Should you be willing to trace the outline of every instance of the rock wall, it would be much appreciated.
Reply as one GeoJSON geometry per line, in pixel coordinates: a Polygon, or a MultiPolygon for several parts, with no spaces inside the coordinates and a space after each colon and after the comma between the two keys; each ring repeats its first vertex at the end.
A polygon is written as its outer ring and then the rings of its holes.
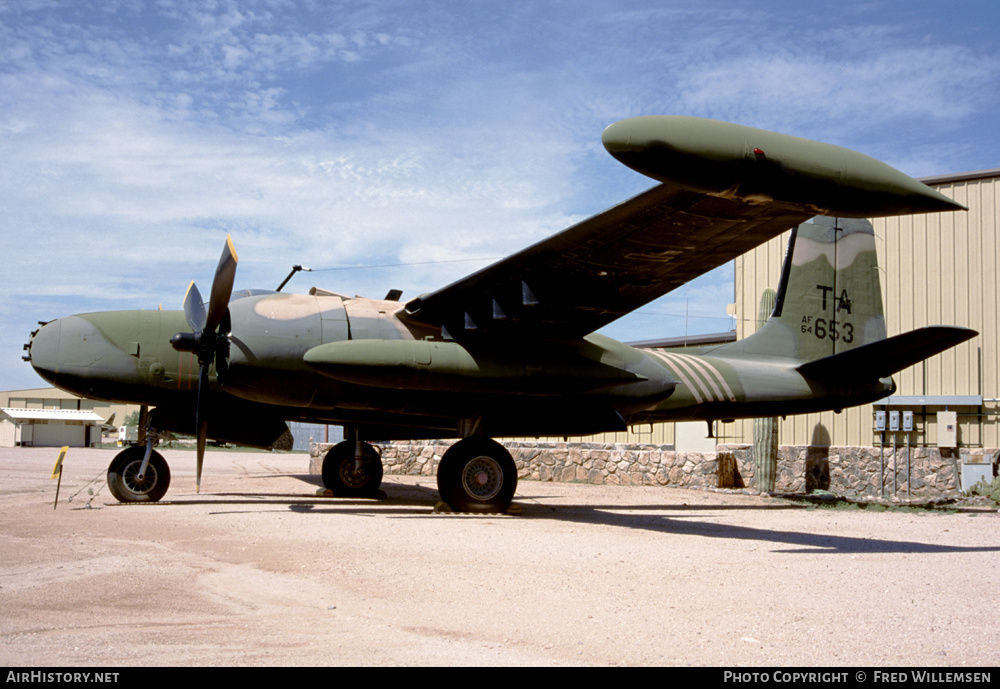
{"type": "MultiPolygon", "coordinates": [[[[714,487],[754,489],[754,462],[752,445],[719,445],[715,453],[681,452],[659,445],[540,441],[504,442],[514,459],[521,479],[623,485],[655,485],[702,489],[714,487]]],[[[878,497],[881,479],[883,496],[925,500],[958,496],[962,461],[984,461],[997,465],[1000,449],[953,450],[919,447],[909,448],[909,469],[907,469],[907,448],[901,447],[894,454],[891,447],[843,447],[781,446],[779,452],[775,492],[805,493],[820,490],[847,497],[878,497]]],[[[437,462],[454,441],[430,441],[418,443],[394,442],[381,446],[385,474],[436,476],[437,462]]],[[[311,445],[311,471],[319,474],[322,458],[331,444],[311,445]]]]}

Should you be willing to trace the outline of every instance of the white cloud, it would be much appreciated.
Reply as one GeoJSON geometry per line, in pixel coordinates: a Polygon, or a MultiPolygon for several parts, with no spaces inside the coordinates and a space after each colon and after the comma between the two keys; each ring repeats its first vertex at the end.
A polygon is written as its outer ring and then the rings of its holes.
{"type": "MultiPolygon", "coordinates": [[[[481,266],[481,262],[425,263],[504,256],[652,184],[608,159],[598,142],[602,128],[622,116],[657,113],[693,114],[743,122],[856,147],[918,175],[995,166],[999,51],[985,43],[967,44],[956,31],[932,33],[933,24],[914,25],[849,4],[839,25],[801,10],[794,17],[731,3],[682,3],[663,10],[659,3],[548,5],[525,3],[413,7],[408,4],[240,2],[195,3],[161,0],[154,4],[0,3],[0,251],[19,257],[0,273],[0,285],[8,296],[0,311],[6,339],[0,339],[0,352],[9,360],[36,320],[78,310],[179,304],[187,279],[209,280],[226,232],[232,232],[241,258],[238,285],[275,286],[295,262],[315,267],[417,263],[408,267],[328,272],[296,277],[292,288],[319,282],[339,291],[381,295],[390,286],[426,292],[481,266]],[[943,132],[928,143],[926,131],[943,132]]],[[[684,303],[721,316],[732,285],[716,276],[706,298],[689,289],[684,303]]],[[[678,311],[675,304],[650,306],[654,316],[678,311]]]]}

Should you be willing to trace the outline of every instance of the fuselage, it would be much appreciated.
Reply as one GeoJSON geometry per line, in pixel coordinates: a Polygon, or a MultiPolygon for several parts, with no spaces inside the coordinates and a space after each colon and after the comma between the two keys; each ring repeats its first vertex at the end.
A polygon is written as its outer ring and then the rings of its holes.
{"type": "MultiPolygon", "coordinates": [[[[232,327],[229,369],[221,382],[211,368],[209,381],[217,398],[236,398],[265,407],[280,419],[370,425],[374,436],[455,437],[479,427],[496,436],[580,435],[621,429],[630,424],[679,419],[721,419],[787,414],[849,406],[879,398],[891,392],[891,381],[849,390],[831,390],[799,374],[796,361],[782,357],[728,357],[724,349],[690,350],[638,349],[597,334],[573,342],[446,340],[440,333],[406,321],[400,302],[315,294],[256,293],[230,301],[232,327]]],[[[103,311],[62,318],[44,325],[31,339],[31,362],[40,375],[54,385],[84,397],[155,406],[190,406],[199,384],[197,355],[174,350],[168,342],[173,334],[188,330],[183,311],[103,311]]]]}

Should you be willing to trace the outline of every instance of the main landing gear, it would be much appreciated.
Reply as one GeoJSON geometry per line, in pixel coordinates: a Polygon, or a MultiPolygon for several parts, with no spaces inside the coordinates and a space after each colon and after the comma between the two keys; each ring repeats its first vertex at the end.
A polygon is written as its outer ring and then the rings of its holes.
{"type": "Polygon", "coordinates": [[[350,440],[346,440],[332,447],[324,458],[322,466],[322,479],[325,487],[338,497],[357,497],[368,498],[376,496],[383,477],[383,466],[379,454],[373,446],[367,443],[350,440]]]}
{"type": "Polygon", "coordinates": [[[441,497],[453,510],[461,512],[490,513],[504,513],[510,505],[517,486],[517,469],[512,457],[502,445],[488,438],[470,437],[457,442],[444,454],[438,468],[438,486],[441,497]]]}
{"type": "Polygon", "coordinates": [[[149,447],[149,459],[144,463],[147,447],[136,445],[127,448],[115,456],[108,468],[107,481],[110,492],[118,500],[123,503],[156,502],[162,499],[168,489],[170,481],[170,472],[167,463],[161,454],[149,447]]]}
{"type": "MultiPolygon", "coordinates": [[[[470,437],[456,443],[443,456],[438,468],[437,480],[441,499],[457,512],[488,513],[505,513],[509,507],[517,486],[517,468],[509,452],[500,444],[488,438],[470,437]]],[[[379,454],[370,444],[349,438],[330,449],[323,460],[322,475],[324,486],[338,497],[371,498],[377,494],[383,475],[383,468],[379,454]]]]}

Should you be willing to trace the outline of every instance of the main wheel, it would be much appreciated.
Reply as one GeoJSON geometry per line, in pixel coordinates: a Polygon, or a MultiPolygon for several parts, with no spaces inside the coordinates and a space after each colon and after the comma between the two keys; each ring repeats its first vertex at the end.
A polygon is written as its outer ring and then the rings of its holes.
{"type": "Polygon", "coordinates": [[[139,473],[145,453],[145,448],[141,446],[132,446],[117,454],[110,464],[107,476],[108,489],[116,499],[123,503],[142,502],[157,502],[164,496],[168,489],[170,481],[170,472],[167,463],[161,454],[155,451],[151,452],[150,458],[145,473],[140,477],[139,473]]]}
{"type": "Polygon", "coordinates": [[[379,489],[383,475],[383,466],[378,452],[368,442],[363,445],[363,459],[359,466],[355,459],[355,443],[351,441],[342,441],[329,450],[323,461],[322,470],[322,479],[325,487],[332,491],[336,497],[373,497],[379,489]]]}
{"type": "Polygon", "coordinates": [[[467,438],[453,445],[442,458],[438,468],[438,487],[442,498],[454,511],[482,513],[503,513],[508,509],[516,489],[517,481],[517,470],[513,459],[508,451],[498,443],[488,438],[467,438]]]}

